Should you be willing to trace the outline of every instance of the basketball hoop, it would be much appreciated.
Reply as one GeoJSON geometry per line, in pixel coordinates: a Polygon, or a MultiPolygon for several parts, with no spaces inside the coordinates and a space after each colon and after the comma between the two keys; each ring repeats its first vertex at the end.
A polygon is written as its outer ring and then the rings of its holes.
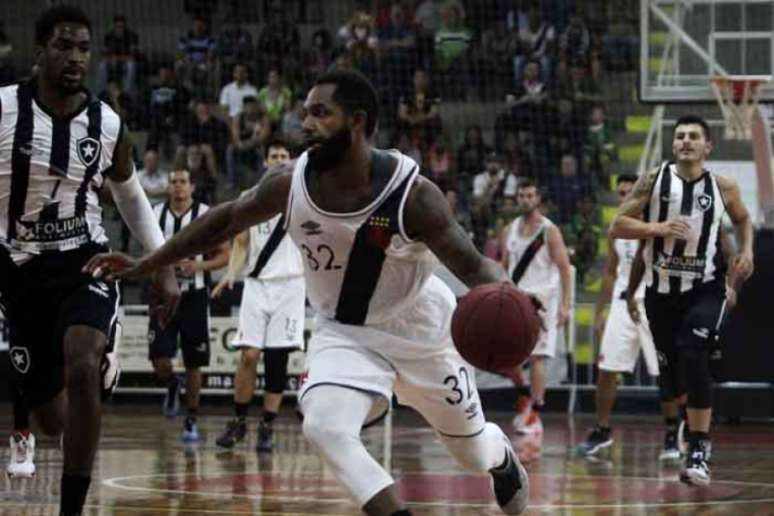
{"type": "Polygon", "coordinates": [[[718,76],[711,78],[712,88],[724,118],[726,127],[724,135],[727,140],[749,140],[752,136],[752,120],[759,101],[763,86],[771,80],[770,76],[718,76]]]}

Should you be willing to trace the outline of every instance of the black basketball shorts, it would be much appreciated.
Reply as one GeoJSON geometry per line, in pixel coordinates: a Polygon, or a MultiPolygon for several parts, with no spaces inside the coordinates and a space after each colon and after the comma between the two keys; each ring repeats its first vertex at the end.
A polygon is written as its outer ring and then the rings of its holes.
{"type": "Polygon", "coordinates": [[[149,359],[164,358],[175,358],[179,345],[182,350],[184,366],[188,368],[204,367],[209,365],[210,357],[209,322],[209,294],[207,289],[198,289],[182,292],[178,309],[174,317],[169,322],[166,328],[161,329],[156,320],[151,317],[149,324],[148,338],[149,344],[149,359]]]}
{"type": "Polygon", "coordinates": [[[120,299],[118,283],[106,281],[81,273],[81,268],[92,255],[108,250],[104,246],[90,244],[76,250],[42,254],[19,266],[15,265],[5,252],[0,258],[0,274],[4,278],[0,283],[0,299],[9,327],[9,356],[13,378],[31,408],[36,408],[54,398],[64,388],[64,362],[63,339],[68,327],[83,325],[96,329],[106,336],[108,349],[112,348],[118,316],[120,299]]]}

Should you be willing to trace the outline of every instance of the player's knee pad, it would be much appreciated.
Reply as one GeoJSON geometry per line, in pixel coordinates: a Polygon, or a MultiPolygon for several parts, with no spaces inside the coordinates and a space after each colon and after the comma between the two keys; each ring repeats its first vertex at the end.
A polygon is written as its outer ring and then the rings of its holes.
{"type": "Polygon", "coordinates": [[[265,391],[271,393],[283,393],[285,389],[287,381],[287,369],[290,350],[284,349],[268,349],[264,351],[265,373],[265,391]]]}
{"type": "Polygon", "coordinates": [[[486,423],[482,432],[474,436],[466,437],[452,437],[439,434],[439,437],[449,452],[464,469],[473,472],[484,473],[501,464],[504,460],[506,447],[509,442],[506,436],[498,426],[492,423],[486,423]]]}

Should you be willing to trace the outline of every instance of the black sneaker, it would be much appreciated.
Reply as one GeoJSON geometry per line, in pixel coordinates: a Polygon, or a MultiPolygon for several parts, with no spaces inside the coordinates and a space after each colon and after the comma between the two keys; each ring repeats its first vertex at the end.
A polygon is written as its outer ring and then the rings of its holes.
{"type": "Polygon", "coordinates": [[[520,514],[527,508],[529,497],[529,482],[526,470],[520,462],[509,443],[507,448],[506,463],[502,466],[489,471],[493,479],[493,487],[497,503],[505,514],[513,515],[520,514]]]}
{"type": "Polygon", "coordinates": [[[677,428],[669,428],[665,435],[663,448],[659,455],[659,461],[674,461],[679,460],[681,456],[678,441],[678,433],[677,428]]]}
{"type": "Polygon", "coordinates": [[[680,472],[680,480],[686,484],[698,486],[708,486],[710,483],[710,472],[708,456],[710,447],[708,440],[702,440],[692,444],[689,452],[686,458],[685,468],[680,472]]]}
{"type": "Polygon", "coordinates": [[[170,381],[167,387],[167,392],[163,404],[162,410],[164,415],[169,418],[172,418],[178,415],[180,411],[180,391],[182,383],[181,379],[175,374],[170,381]]]}
{"type": "Polygon", "coordinates": [[[585,456],[592,455],[605,448],[611,446],[614,442],[610,434],[610,428],[601,428],[600,426],[596,426],[591,431],[585,441],[579,444],[576,448],[577,454],[585,456]]]}
{"type": "Polygon", "coordinates": [[[216,439],[216,445],[225,448],[232,448],[236,443],[240,442],[245,438],[247,430],[245,420],[241,419],[233,419],[227,423],[227,427],[223,434],[216,439]]]}
{"type": "Polygon", "coordinates": [[[273,429],[271,424],[268,424],[262,421],[258,424],[257,433],[256,452],[269,453],[273,451],[273,429]]]}

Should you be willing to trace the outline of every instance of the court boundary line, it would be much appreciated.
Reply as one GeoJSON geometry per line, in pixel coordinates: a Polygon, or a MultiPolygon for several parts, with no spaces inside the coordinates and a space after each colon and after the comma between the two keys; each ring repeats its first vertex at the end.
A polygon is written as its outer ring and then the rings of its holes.
{"type": "MultiPolygon", "coordinates": [[[[136,479],[171,478],[169,474],[149,474],[107,478],[100,484],[113,489],[121,490],[223,498],[261,499],[292,502],[335,503],[354,503],[348,498],[318,498],[278,496],[258,494],[250,495],[236,493],[193,491],[122,485],[119,481],[136,479]]],[[[586,504],[554,504],[528,505],[529,509],[539,510],[552,509],[603,509],[626,508],[662,508],[699,506],[744,505],[774,502],[774,497],[754,498],[742,500],[720,500],[672,502],[586,504]]],[[[631,480],[682,484],[678,478],[654,477],[640,477],[605,475],[582,476],[578,475],[560,475],[548,473],[534,473],[529,476],[575,479],[608,479],[631,480]]],[[[406,505],[418,507],[481,508],[496,508],[494,501],[487,503],[472,503],[445,501],[431,502],[416,502],[406,501],[406,505]]],[[[754,487],[774,488],[774,483],[754,482],[731,480],[715,480],[713,484],[725,484],[754,487]]],[[[485,476],[461,472],[446,473],[427,471],[402,471],[401,474],[459,476],[485,476]]],[[[181,478],[200,475],[198,473],[178,473],[172,478],[181,478]]]]}

